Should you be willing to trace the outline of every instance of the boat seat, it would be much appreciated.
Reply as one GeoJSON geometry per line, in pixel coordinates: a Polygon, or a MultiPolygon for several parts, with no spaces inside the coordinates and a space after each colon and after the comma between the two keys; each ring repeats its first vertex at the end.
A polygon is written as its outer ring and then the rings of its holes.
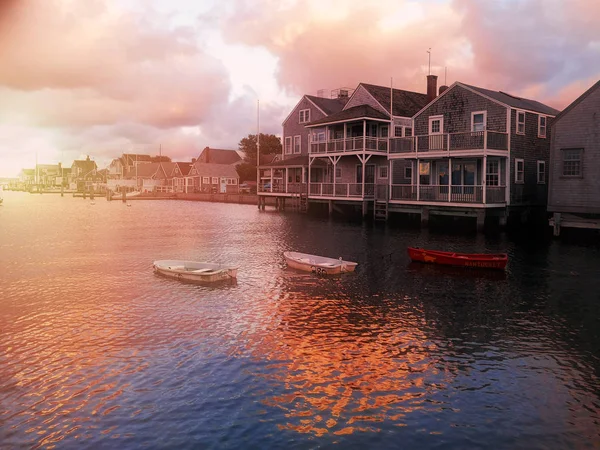
{"type": "Polygon", "coordinates": [[[335,267],[339,264],[331,263],[322,263],[318,265],[322,266],[331,267],[335,267]]]}
{"type": "Polygon", "coordinates": [[[181,271],[185,270],[185,266],[168,266],[167,268],[171,270],[176,270],[181,271]]]}
{"type": "Polygon", "coordinates": [[[205,273],[213,271],[213,269],[207,268],[204,268],[200,269],[192,270],[192,272],[197,273],[205,273]]]}

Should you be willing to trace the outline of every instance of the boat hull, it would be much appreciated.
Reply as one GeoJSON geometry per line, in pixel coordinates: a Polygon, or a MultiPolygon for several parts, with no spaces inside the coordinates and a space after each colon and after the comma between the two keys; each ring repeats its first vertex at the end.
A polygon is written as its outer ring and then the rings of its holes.
{"type": "Polygon", "coordinates": [[[353,262],[307,254],[294,252],[284,252],[285,259],[288,266],[295,269],[322,275],[332,275],[350,272],[354,272],[357,263],[353,262]]]}
{"type": "Polygon", "coordinates": [[[505,254],[472,254],[451,252],[447,252],[408,247],[408,254],[412,261],[435,264],[469,268],[505,270],[509,257],[505,254]]]}
{"type": "Polygon", "coordinates": [[[154,262],[153,267],[155,272],[161,275],[182,281],[203,282],[207,283],[235,279],[237,276],[237,268],[224,266],[217,264],[190,261],[176,260],[163,260],[154,262]]]}

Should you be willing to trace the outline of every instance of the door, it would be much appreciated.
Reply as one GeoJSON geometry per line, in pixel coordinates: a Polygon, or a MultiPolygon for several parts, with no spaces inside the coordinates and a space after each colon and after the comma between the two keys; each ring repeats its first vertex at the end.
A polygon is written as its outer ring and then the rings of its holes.
{"type": "Polygon", "coordinates": [[[222,178],[224,177],[220,178],[220,193],[226,193],[227,187],[226,178],[222,178]]]}
{"type": "Polygon", "coordinates": [[[435,150],[445,150],[445,136],[443,133],[443,116],[433,116],[429,118],[429,146],[428,150],[432,151],[435,150]]]}

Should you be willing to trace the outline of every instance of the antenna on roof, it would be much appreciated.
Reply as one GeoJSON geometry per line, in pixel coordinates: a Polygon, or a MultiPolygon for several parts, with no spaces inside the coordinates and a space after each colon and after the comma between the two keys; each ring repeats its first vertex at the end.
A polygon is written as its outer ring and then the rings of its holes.
{"type": "Polygon", "coordinates": [[[393,117],[393,77],[391,77],[390,88],[390,118],[392,121],[393,117]]]}
{"type": "Polygon", "coordinates": [[[428,75],[431,75],[431,48],[429,48],[427,52],[429,56],[429,64],[428,62],[429,70],[428,68],[429,72],[428,75]]]}
{"type": "Polygon", "coordinates": [[[447,85],[447,67],[445,67],[445,72],[444,85],[447,85]]]}

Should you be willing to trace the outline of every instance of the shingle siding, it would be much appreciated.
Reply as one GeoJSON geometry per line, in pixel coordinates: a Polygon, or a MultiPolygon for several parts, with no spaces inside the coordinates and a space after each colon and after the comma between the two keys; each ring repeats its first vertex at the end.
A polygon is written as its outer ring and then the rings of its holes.
{"type": "Polygon", "coordinates": [[[448,133],[471,131],[471,113],[477,111],[487,111],[487,130],[491,131],[506,132],[506,108],[501,105],[458,85],[455,86],[442,97],[432,104],[415,117],[414,124],[414,135],[425,135],[429,134],[429,116],[444,115],[443,132],[448,133]]]}
{"type": "Polygon", "coordinates": [[[310,121],[321,119],[327,116],[322,112],[311,102],[305,97],[303,97],[293,110],[288,118],[283,125],[283,135],[282,146],[283,158],[287,159],[299,156],[300,155],[308,155],[309,129],[305,127],[304,123],[300,123],[299,113],[301,110],[308,109],[310,110],[310,121]],[[301,135],[301,154],[294,153],[294,145],[293,138],[298,135],[301,135]],[[292,153],[287,155],[285,152],[285,137],[291,137],[292,153]]]}
{"type": "Polygon", "coordinates": [[[368,105],[389,116],[389,114],[373,97],[363,86],[359,86],[343,109],[345,110],[357,106],[364,105],[368,105]]]}
{"type": "Polygon", "coordinates": [[[538,138],[538,126],[539,114],[525,111],[525,134],[516,134],[516,118],[517,110],[512,109],[511,113],[510,162],[509,167],[510,171],[511,205],[519,205],[523,204],[541,206],[545,206],[547,202],[547,185],[551,134],[550,129],[554,118],[547,117],[546,132],[546,138],[538,138]],[[515,183],[515,159],[524,159],[524,183],[515,183]],[[537,184],[537,161],[544,161],[546,169],[546,184],[537,184]]]}
{"type": "Polygon", "coordinates": [[[582,101],[564,114],[552,127],[552,155],[549,177],[550,187],[548,207],[549,212],[591,213],[596,214],[600,213],[600,178],[596,170],[600,165],[600,86],[586,96],[582,101]],[[582,148],[582,178],[569,178],[561,176],[563,167],[561,149],[582,148]]]}

